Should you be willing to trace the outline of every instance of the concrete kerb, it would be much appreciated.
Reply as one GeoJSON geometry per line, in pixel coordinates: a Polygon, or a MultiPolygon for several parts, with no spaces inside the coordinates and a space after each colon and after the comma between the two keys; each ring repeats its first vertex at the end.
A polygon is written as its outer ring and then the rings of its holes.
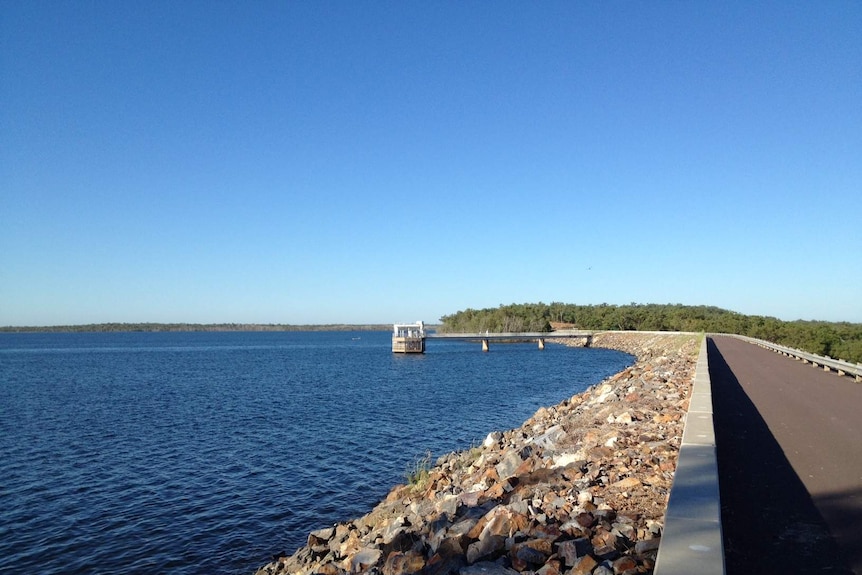
{"type": "Polygon", "coordinates": [[[725,575],[725,569],[720,510],[720,499],[712,408],[711,385],[708,368],[707,340],[704,336],[698,358],[693,387],[676,470],[665,517],[665,524],[654,571],[654,575],[725,575]]]}

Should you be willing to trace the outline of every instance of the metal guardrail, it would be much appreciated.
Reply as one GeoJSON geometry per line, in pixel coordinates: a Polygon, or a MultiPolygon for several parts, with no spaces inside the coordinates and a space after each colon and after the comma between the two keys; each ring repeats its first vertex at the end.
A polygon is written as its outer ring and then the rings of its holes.
{"type": "Polygon", "coordinates": [[[713,334],[737,338],[781,354],[786,356],[795,358],[804,362],[811,364],[815,367],[821,367],[827,371],[833,371],[839,374],[854,377],[856,382],[862,383],[862,364],[856,364],[846,361],[818,355],[766,341],[746,336],[731,334],[713,334]]]}

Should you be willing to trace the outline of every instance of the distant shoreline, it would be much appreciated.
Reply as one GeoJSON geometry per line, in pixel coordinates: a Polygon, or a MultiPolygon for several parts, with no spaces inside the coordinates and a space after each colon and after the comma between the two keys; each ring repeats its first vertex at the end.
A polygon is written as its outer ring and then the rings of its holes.
{"type": "Polygon", "coordinates": [[[0,326],[0,333],[65,333],[88,332],[288,332],[311,331],[388,331],[392,329],[392,324],[311,324],[303,325],[281,324],[226,323],[212,324],[174,323],[99,323],[94,324],[47,326],[0,326]]]}

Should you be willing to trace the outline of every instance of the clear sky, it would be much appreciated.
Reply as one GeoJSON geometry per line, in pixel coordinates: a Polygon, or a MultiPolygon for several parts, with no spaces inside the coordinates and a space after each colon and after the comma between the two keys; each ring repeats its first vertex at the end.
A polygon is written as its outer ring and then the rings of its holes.
{"type": "Polygon", "coordinates": [[[231,2],[69,2],[0,0],[0,325],[44,325],[112,322],[380,323],[437,319],[458,310],[527,302],[700,304],[783,318],[862,322],[862,5],[859,1],[767,2],[476,2],[361,1],[231,2]]]}

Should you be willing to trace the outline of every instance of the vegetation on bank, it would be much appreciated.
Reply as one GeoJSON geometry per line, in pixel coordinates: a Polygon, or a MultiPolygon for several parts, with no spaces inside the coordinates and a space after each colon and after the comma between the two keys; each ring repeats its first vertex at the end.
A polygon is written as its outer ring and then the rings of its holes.
{"type": "Polygon", "coordinates": [[[12,326],[0,327],[0,332],[40,332],[44,333],[75,332],[213,332],[240,331],[244,332],[289,331],[388,331],[392,329],[391,324],[365,324],[361,325],[341,324],[306,325],[276,324],[246,324],[232,323],[210,324],[174,323],[103,323],[99,324],[72,325],[68,326],[18,327],[12,326]]]}
{"type": "Polygon", "coordinates": [[[689,306],[678,304],[578,305],[555,302],[548,304],[541,303],[514,304],[478,310],[467,309],[441,318],[440,332],[484,332],[551,331],[552,323],[567,324],[574,328],[593,330],[683,331],[739,334],[757,338],[817,354],[854,362],[862,362],[862,323],[807,321],[800,320],[788,322],[771,317],[746,315],[711,306],[689,306]]]}
{"type": "Polygon", "coordinates": [[[405,477],[407,484],[421,490],[426,486],[430,476],[430,471],[432,467],[432,455],[429,449],[421,458],[418,458],[412,465],[408,467],[405,473],[405,477]]]}

